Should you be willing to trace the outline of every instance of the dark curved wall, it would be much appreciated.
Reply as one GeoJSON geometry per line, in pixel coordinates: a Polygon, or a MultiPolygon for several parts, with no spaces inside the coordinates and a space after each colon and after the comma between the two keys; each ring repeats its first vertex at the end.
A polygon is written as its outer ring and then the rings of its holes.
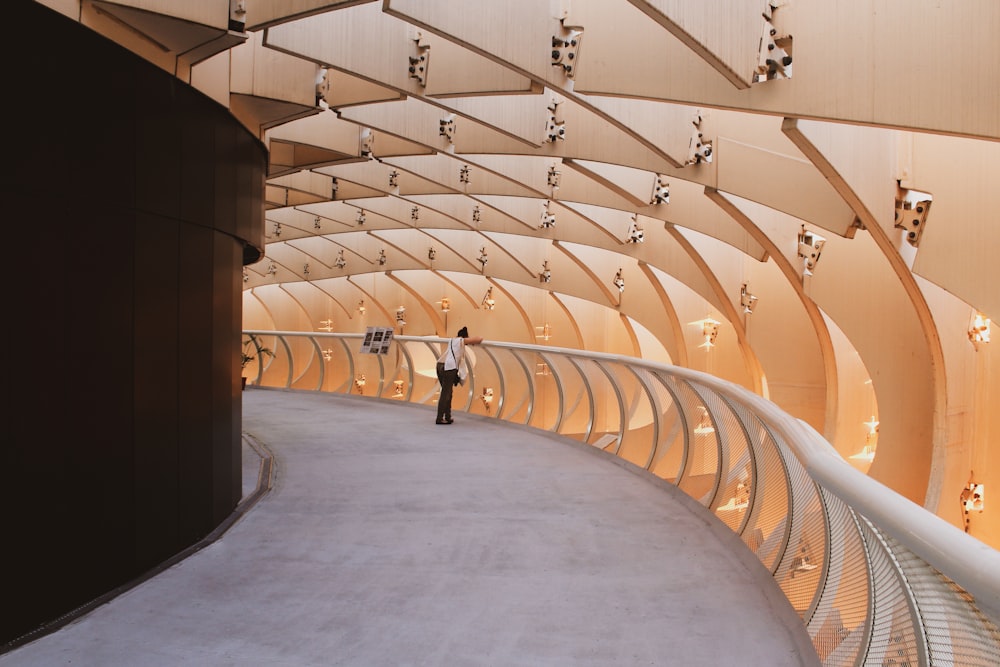
{"type": "Polygon", "coordinates": [[[241,496],[240,392],[241,264],[263,247],[263,197],[267,154],[262,144],[218,104],[141,59],[74,22],[32,2],[14,2],[6,25],[34,48],[25,54],[8,53],[0,193],[3,197],[6,384],[7,392],[2,450],[0,645],[12,641],[135,577],[210,533],[234,508],[241,496]]]}

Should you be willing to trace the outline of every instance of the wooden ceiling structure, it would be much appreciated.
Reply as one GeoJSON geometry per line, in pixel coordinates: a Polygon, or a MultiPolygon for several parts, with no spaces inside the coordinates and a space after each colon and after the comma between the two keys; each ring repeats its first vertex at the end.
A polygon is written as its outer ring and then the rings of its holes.
{"type": "MultiPolygon", "coordinates": [[[[251,329],[316,330],[325,322],[339,332],[392,324],[398,307],[407,307],[406,334],[442,336],[460,321],[487,338],[536,343],[539,331],[553,332],[545,343],[654,358],[711,372],[761,393],[822,432],[845,458],[860,451],[878,421],[876,457],[862,465],[873,477],[960,526],[963,520],[958,500],[971,475],[992,488],[1000,486],[1000,414],[989,408],[1000,387],[1000,370],[976,321],[1000,315],[1000,269],[991,254],[1000,244],[994,189],[1000,173],[1000,9],[995,1],[851,0],[833,3],[751,0],[377,0],[47,0],[43,3],[130,49],[226,106],[270,150],[264,258],[245,268],[244,325],[251,329]],[[714,345],[705,346],[706,330],[715,326],[714,345]],[[491,289],[496,308],[483,302],[491,289]]],[[[1000,546],[1000,521],[977,520],[976,537],[1000,546]]]]}

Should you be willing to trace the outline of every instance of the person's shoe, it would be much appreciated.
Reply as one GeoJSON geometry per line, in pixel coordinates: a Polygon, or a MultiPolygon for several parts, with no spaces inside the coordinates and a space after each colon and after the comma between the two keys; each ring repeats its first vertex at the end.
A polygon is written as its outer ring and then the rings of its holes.
{"type": "Polygon", "coordinates": [[[445,419],[440,419],[436,420],[435,424],[452,424],[453,420],[451,418],[447,418],[445,419]]]}

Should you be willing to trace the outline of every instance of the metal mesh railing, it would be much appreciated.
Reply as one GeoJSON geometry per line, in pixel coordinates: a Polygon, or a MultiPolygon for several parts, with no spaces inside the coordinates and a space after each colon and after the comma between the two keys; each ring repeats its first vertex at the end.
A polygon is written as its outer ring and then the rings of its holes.
{"type": "MultiPolygon", "coordinates": [[[[734,531],[769,571],[803,621],[822,664],[830,666],[879,665],[942,665],[971,667],[1000,665],[1000,554],[852,468],[811,428],[744,388],[703,373],[627,357],[539,346],[492,343],[469,350],[472,368],[466,385],[456,390],[453,407],[557,433],[604,450],[678,486],[734,531]]],[[[438,388],[434,364],[447,339],[398,336],[388,354],[360,354],[362,335],[247,330],[256,347],[273,350],[244,369],[252,384],[290,389],[360,394],[379,399],[435,405],[438,388]]]]}

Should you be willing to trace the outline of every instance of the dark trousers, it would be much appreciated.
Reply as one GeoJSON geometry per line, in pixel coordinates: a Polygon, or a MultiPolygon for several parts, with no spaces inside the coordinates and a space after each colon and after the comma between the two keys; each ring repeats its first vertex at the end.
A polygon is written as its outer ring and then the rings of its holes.
{"type": "Polygon", "coordinates": [[[451,419],[451,406],[453,393],[453,389],[458,379],[458,369],[444,370],[444,363],[438,362],[436,368],[437,376],[441,386],[441,390],[437,408],[437,421],[451,419]]]}

